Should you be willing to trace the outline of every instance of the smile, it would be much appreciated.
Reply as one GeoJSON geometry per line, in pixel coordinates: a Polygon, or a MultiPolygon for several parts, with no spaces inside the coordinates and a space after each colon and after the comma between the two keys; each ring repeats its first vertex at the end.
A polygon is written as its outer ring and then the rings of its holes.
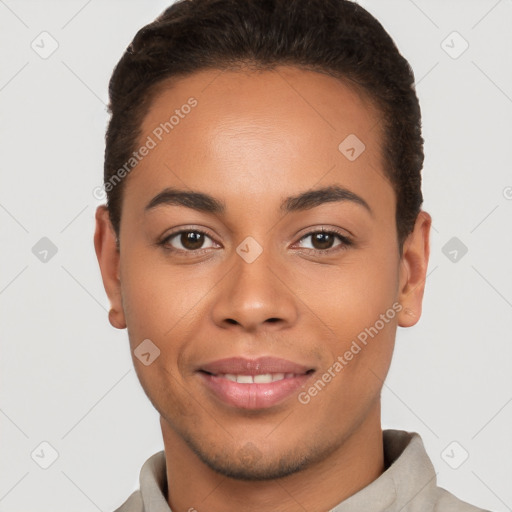
{"type": "Polygon", "coordinates": [[[297,376],[297,374],[291,373],[268,373],[264,374],[251,375],[239,374],[238,375],[232,374],[220,374],[216,376],[234,382],[241,384],[249,384],[260,383],[265,384],[290,378],[293,378],[297,376]]]}
{"type": "Polygon", "coordinates": [[[282,403],[296,393],[311,377],[315,373],[315,369],[283,359],[271,357],[262,357],[255,359],[249,359],[238,357],[234,357],[203,364],[198,368],[196,373],[199,377],[207,392],[214,400],[235,408],[244,409],[267,409],[282,403]]]}

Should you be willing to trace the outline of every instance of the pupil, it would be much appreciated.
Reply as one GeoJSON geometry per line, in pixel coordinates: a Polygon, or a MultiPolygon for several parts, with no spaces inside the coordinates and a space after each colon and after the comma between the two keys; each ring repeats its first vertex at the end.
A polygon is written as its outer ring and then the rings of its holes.
{"type": "Polygon", "coordinates": [[[313,236],[313,244],[315,248],[320,249],[329,249],[332,242],[332,235],[327,233],[317,233],[317,234],[313,236]],[[317,247],[317,241],[320,245],[320,247],[317,247]]]}
{"type": "Polygon", "coordinates": [[[203,233],[193,232],[186,232],[181,235],[181,242],[184,247],[191,250],[199,249],[203,245],[204,237],[203,233]]]}

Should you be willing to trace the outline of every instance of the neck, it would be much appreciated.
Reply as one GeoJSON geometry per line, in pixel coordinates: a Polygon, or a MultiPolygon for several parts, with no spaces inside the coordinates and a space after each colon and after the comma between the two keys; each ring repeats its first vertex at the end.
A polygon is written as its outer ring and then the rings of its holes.
{"type": "Polygon", "coordinates": [[[277,480],[259,481],[242,481],[229,478],[219,474],[207,467],[190,449],[162,417],[161,422],[166,459],[168,490],[168,503],[173,512],[180,512],[208,510],[208,512],[223,512],[239,510],[246,512],[317,512],[329,510],[368,485],[382,474],[385,469],[382,432],[380,421],[380,402],[374,408],[361,424],[345,438],[344,443],[322,461],[304,470],[277,480]]]}

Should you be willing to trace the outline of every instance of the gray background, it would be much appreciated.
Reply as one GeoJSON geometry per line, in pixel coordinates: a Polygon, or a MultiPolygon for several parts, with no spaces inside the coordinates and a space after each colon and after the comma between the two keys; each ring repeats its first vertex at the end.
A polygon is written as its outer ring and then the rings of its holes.
{"type": "MultiPolygon", "coordinates": [[[[0,365],[0,511],[109,511],[120,505],[137,486],[140,467],[151,454],[163,448],[157,414],[145,396],[132,367],[126,332],[113,329],[106,318],[109,305],[103,289],[92,243],[95,207],[101,203],[91,192],[101,184],[108,80],[113,68],[138,29],[155,18],[169,3],[165,1],[38,1],[0,0],[0,132],[1,160],[0,217],[1,221],[0,282],[1,330],[0,365]],[[37,255],[49,238],[58,251],[47,254],[45,263],[37,255]],[[47,441],[59,454],[48,470],[39,466],[51,462],[51,449],[40,442],[47,441]],[[59,48],[44,59],[39,53],[50,50],[54,39],[59,48]]],[[[437,471],[439,484],[466,501],[497,511],[512,510],[512,369],[512,175],[510,168],[512,157],[512,0],[449,1],[374,0],[360,2],[382,22],[414,69],[423,116],[426,158],[424,169],[424,207],[433,217],[431,256],[422,318],[414,328],[399,329],[395,358],[383,391],[383,426],[420,432],[437,471]],[[462,257],[461,242],[469,249],[462,257]],[[465,40],[470,45],[461,55],[465,40]]]]}

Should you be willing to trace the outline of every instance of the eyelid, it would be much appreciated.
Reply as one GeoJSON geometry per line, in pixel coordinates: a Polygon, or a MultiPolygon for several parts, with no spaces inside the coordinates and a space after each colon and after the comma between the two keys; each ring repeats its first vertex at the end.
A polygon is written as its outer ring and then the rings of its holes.
{"type": "Polygon", "coordinates": [[[173,247],[169,247],[169,240],[175,237],[184,233],[192,232],[196,233],[200,233],[211,239],[212,242],[217,245],[221,245],[215,239],[206,229],[193,226],[184,226],[177,229],[167,233],[157,242],[157,245],[161,246],[165,249],[171,252],[182,253],[188,253],[192,255],[196,255],[205,250],[210,249],[211,248],[202,248],[194,250],[189,250],[177,249],[173,247]]]}
{"type": "Polygon", "coordinates": [[[319,233],[331,234],[337,236],[342,243],[336,246],[326,249],[303,248],[299,248],[299,250],[304,250],[310,253],[312,252],[316,254],[325,255],[330,255],[354,245],[354,242],[351,236],[346,235],[345,233],[337,228],[332,227],[332,228],[321,227],[319,228],[315,228],[309,229],[309,231],[300,237],[296,243],[300,243],[304,239],[319,233]]]}
{"type": "Polygon", "coordinates": [[[310,226],[302,230],[304,234],[298,235],[300,240],[307,236],[321,232],[331,234],[329,233],[335,234],[339,236],[343,239],[348,239],[346,240],[352,239],[353,236],[348,230],[339,228],[334,226],[324,225],[320,225],[316,226],[310,226]]]}

